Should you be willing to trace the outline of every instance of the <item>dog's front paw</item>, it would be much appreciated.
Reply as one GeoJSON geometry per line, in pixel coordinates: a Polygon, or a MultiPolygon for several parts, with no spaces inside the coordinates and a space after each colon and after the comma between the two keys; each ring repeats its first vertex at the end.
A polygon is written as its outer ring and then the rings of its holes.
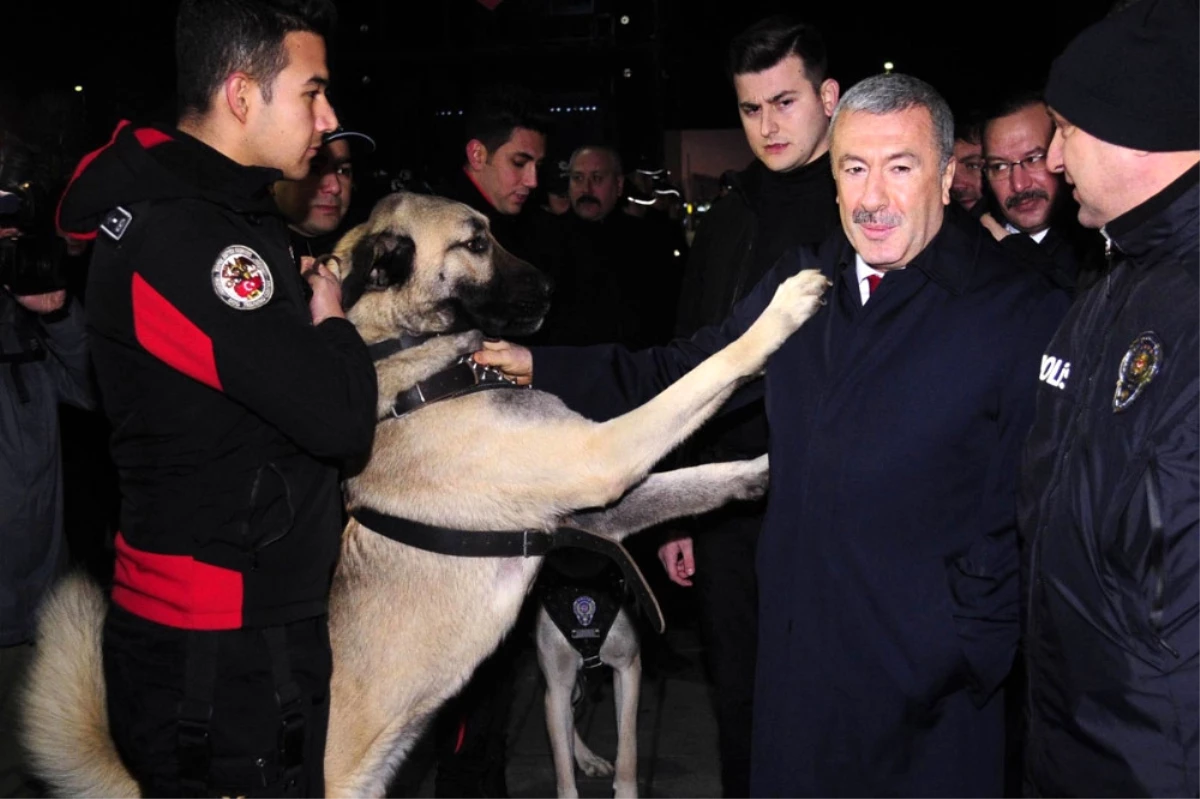
{"type": "Polygon", "coordinates": [[[754,500],[761,499],[766,493],[769,486],[769,467],[768,456],[765,454],[754,459],[742,462],[743,468],[742,473],[734,480],[734,498],[741,500],[754,500]]]}
{"type": "Polygon", "coordinates": [[[788,335],[810,318],[824,302],[824,294],[832,284],[819,270],[809,269],[802,271],[783,282],[777,289],[768,310],[777,314],[787,330],[788,335]]]}
{"type": "Polygon", "coordinates": [[[482,348],[484,337],[482,332],[478,330],[471,330],[452,335],[457,351],[461,355],[470,354],[482,348]]]}
{"type": "Polygon", "coordinates": [[[577,749],[576,754],[577,763],[581,771],[589,777],[604,777],[612,775],[616,772],[612,763],[590,751],[582,752],[577,749]]]}

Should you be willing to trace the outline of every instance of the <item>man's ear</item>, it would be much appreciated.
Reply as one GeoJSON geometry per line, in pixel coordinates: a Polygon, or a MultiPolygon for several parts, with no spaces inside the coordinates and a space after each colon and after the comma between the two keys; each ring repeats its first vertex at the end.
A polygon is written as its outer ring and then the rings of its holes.
{"type": "Polygon", "coordinates": [[[819,94],[824,112],[827,117],[831,117],[840,97],[840,87],[837,81],[833,79],[826,79],[820,86],[819,94]]]}
{"type": "Polygon", "coordinates": [[[624,183],[625,179],[623,174],[618,174],[616,179],[617,187],[618,199],[624,195],[624,183]]]}
{"type": "Polygon", "coordinates": [[[251,93],[257,90],[257,83],[243,72],[235,72],[227,77],[223,85],[223,98],[230,111],[239,122],[245,123],[249,115],[251,102],[251,93]]]}
{"type": "Polygon", "coordinates": [[[950,190],[953,183],[953,179],[957,166],[957,160],[952,156],[948,162],[941,179],[942,199],[942,204],[947,207],[951,201],[950,194],[950,190]]]}
{"type": "Polygon", "coordinates": [[[489,155],[487,147],[479,139],[471,139],[466,145],[465,151],[468,166],[473,170],[477,171],[482,169],[486,165],[489,155]]]}

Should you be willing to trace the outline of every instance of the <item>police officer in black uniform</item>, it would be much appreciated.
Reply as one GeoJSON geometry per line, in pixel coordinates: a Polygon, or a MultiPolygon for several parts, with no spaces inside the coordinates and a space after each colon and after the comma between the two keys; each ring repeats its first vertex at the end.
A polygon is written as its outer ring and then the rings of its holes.
{"type": "Polygon", "coordinates": [[[1025,796],[1200,796],[1200,432],[1200,76],[1200,11],[1192,0],[1140,0],[1117,10],[1079,34],[1051,66],[1044,96],[1057,127],[1046,156],[1049,170],[1065,174],[1079,203],[1078,222],[1103,232],[1110,265],[1106,275],[1079,296],[1043,353],[1035,418],[1026,439],[1018,511],[1024,547],[1026,702],[1025,796]]]}
{"type": "Polygon", "coordinates": [[[340,284],[324,266],[308,270],[309,302],[289,252],[287,231],[268,190],[274,180],[304,178],[325,134],[338,126],[324,93],[328,78],[324,41],[335,14],[328,0],[183,0],[179,11],[176,47],[181,114],[176,128],[120,126],[108,146],[84,159],[62,202],[60,224],[71,234],[96,237],[88,289],[87,323],[98,382],[113,432],[110,448],[120,475],[122,506],[110,610],[102,639],[110,727],[119,752],[146,796],[321,796],[331,663],[326,605],[340,538],[339,466],[367,457],[373,433],[377,383],[365,345],[342,313],[340,284]]]}

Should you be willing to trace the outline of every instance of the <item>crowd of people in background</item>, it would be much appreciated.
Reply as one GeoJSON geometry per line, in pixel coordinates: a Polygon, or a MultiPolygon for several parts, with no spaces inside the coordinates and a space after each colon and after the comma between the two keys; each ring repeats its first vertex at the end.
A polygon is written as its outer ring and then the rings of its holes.
{"type": "MultiPolygon", "coordinates": [[[[475,359],[558,396],[591,419],[607,419],[647,400],[746,329],[789,275],[818,268],[832,281],[825,308],[663,468],[771,455],[769,495],[650,533],[642,558],[694,600],[714,702],[725,796],[1196,795],[1200,788],[1200,377],[1200,81],[1200,17],[1192,0],[1124,0],[1052,61],[1045,86],[1009,86],[986,108],[950,109],[934,83],[891,72],[840,86],[820,31],[793,15],[767,17],[731,38],[725,69],[753,162],[722,177],[709,211],[684,227],[681,192],[659,167],[627,167],[618,141],[580,141],[561,163],[546,157],[555,132],[535,90],[482,85],[463,116],[462,159],[430,184],[400,183],[463,202],[485,215],[497,244],[551,276],[555,295],[543,328],[523,341],[488,343],[475,359]]],[[[182,0],[177,45],[180,114],[175,126],[126,124],[81,163],[52,204],[29,194],[18,137],[0,132],[0,683],[0,796],[38,795],[15,738],[15,695],[34,648],[36,608],[71,559],[89,561],[112,595],[102,643],[110,725],[119,754],[148,795],[320,795],[330,660],[325,604],[344,514],[337,481],[369,454],[377,396],[371,359],[341,306],[340,281],[322,259],[370,207],[360,180],[388,142],[346,127],[329,101],[325,43],[336,17],[327,0],[182,0]],[[58,405],[87,410],[106,447],[63,475],[58,405]],[[70,553],[62,497],[73,479],[91,483],[103,530],[70,553]]],[[[437,796],[506,796],[507,739],[517,654],[529,638],[512,634],[436,719],[437,796]]]]}

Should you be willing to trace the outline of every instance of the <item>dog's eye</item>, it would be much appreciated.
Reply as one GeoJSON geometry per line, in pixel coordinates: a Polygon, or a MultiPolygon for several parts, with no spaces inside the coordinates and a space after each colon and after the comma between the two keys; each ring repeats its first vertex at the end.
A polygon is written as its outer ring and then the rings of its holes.
{"type": "Polygon", "coordinates": [[[489,242],[487,238],[483,236],[478,236],[465,243],[465,246],[469,251],[475,254],[481,254],[486,253],[489,247],[489,242]]]}

